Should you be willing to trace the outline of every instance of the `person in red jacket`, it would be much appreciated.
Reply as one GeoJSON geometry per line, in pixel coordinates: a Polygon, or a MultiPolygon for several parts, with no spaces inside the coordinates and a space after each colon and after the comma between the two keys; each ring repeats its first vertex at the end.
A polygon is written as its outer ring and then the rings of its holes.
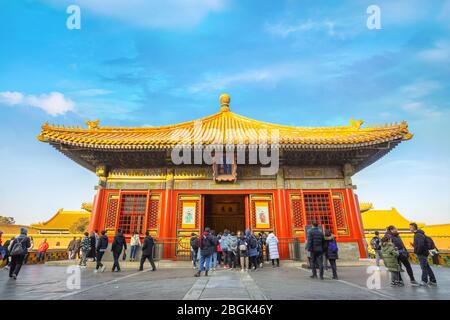
{"type": "Polygon", "coordinates": [[[47,249],[48,251],[49,245],[47,242],[47,239],[43,239],[45,240],[39,245],[38,252],[38,262],[45,261],[45,256],[47,249]]]}

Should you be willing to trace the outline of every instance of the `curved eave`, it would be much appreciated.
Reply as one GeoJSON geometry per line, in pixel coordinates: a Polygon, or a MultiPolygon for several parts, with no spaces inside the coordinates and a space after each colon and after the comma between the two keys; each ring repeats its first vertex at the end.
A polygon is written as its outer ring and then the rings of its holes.
{"type": "MultiPolygon", "coordinates": [[[[193,143],[181,144],[172,143],[164,144],[150,144],[146,141],[138,142],[130,144],[125,143],[117,144],[119,143],[114,144],[108,143],[104,144],[100,143],[86,143],[67,140],[63,139],[43,138],[41,136],[40,140],[54,145],[65,145],[78,148],[102,151],[103,150],[119,151],[136,150],[169,150],[181,145],[194,146],[198,146],[193,143]]],[[[387,138],[353,143],[328,143],[321,141],[305,143],[288,143],[282,142],[278,143],[279,147],[283,149],[306,149],[310,150],[319,149],[325,149],[329,150],[336,149],[351,149],[371,146],[394,141],[405,141],[410,139],[405,139],[405,134],[387,138]]],[[[252,147],[255,144],[234,144],[238,146],[252,147]]],[[[213,145],[215,144],[203,143],[203,146],[213,145]]],[[[267,145],[271,145],[270,141],[267,145]]]]}

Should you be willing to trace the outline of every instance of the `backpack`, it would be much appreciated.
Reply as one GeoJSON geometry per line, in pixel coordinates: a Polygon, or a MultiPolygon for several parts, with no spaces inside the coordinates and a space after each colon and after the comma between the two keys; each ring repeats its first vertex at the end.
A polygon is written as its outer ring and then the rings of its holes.
{"type": "Polygon", "coordinates": [[[251,249],[255,249],[257,246],[257,241],[255,237],[254,236],[250,236],[249,242],[249,246],[251,249]]]}
{"type": "Polygon", "coordinates": [[[435,244],[431,237],[430,237],[426,235],[424,236],[425,238],[424,243],[427,250],[431,250],[435,249],[435,244]]]}
{"type": "Polygon", "coordinates": [[[199,237],[198,242],[200,244],[199,247],[201,249],[205,249],[207,246],[206,241],[210,241],[209,240],[204,234],[203,236],[199,237]]]}
{"type": "Polygon", "coordinates": [[[22,240],[16,240],[12,247],[10,254],[11,256],[15,256],[24,255],[26,254],[26,252],[22,245],[22,241],[23,242],[25,238],[20,239],[22,240]]]}
{"type": "Polygon", "coordinates": [[[198,250],[198,248],[199,238],[191,238],[190,243],[191,246],[194,251],[198,250]]]}
{"type": "Polygon", "coordinates": [[[374,237],[374,239],[373,237],[370,243],[372,248],[372,249],[377,250],[381,250],[380,239],[378,237],[374,237]]]}
{"type": "Polygon", "coordinates": [[[247,245],[244,241],[244,243],[241,243],[239,246],[239,250],[244,251],[248,250],[247,249],[247,245]]]}
{"type": "Polygon", "coordinates": [[[338,249],[336,241],[330,241],[328,245],[328,250],[334,253],[335,253],[339,250],[338,249]]]}
{"type": "Polygon", "coordinates": [[[236,251],[237,247],[237,239],[235,240],[236,239],[231,239],[230,244],[230,248],[232,251],[236,251]]]}

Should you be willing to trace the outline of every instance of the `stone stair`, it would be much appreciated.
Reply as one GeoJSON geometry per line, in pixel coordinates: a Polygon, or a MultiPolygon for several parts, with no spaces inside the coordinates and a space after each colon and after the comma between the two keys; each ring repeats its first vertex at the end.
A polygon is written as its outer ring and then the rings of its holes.
{"type": "MultiPolygon", "coordinates": [[[[189,261],[182,261],[164,260],[155,261],[156,268],[192,268],[192,263],[189,261]]],[[[61,260],[57,261],[49,261],[45,263],[45,265],[52,266],[65,266],[78,265],[79,260],[61,260]]],[[[121,269],[133,269],[137,270],[139,267],[139,262],[137,261],[129,262],[131,261],[120,261],[120,265],[121,269]]],[[[104,261],[103,264],[107,270],[112,268],[113,261],[104,261]]],[[[87,268],[95,268],[96,263],[92,261],[87,261],[87,268]]],[[[144,268],[150,268],[150,265],[147,259],[144,265],[144,268]]]]}

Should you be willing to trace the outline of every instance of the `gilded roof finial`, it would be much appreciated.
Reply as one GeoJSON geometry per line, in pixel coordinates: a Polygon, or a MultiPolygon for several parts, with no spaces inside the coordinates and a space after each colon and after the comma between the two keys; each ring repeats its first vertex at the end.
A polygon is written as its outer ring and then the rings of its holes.
{"type": "Polygon", "coordinates": [[[98,119],[94,121],[89,121],[89,120],[85,122],[88,126],[89,129],[98,129],[99,127],[99,122],[100,122],[98,119]]]}
{"type": "Polygon", "coordinates": [[[365,122],[362,120],[358,120],[350,119],[350,126],[357,129],[360,129],[362,125],[365,122]]]}
{"type": "Polygon", "coordinates": [[[220,110],[221,112],[225,112],[230,110],[229,106],[230,102],[230,96],[228,94],[224,93],[225,94],[221,94],[219,99],[220,101],[220,106],[221,104],[220,110]]]}

